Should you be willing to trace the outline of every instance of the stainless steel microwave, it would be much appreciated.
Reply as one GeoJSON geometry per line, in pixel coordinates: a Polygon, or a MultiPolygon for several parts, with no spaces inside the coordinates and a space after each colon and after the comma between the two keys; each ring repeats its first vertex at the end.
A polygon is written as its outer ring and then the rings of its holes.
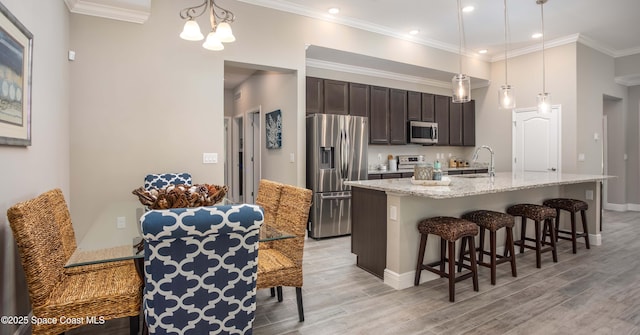
{"type": "Polygon", "coordinates": [[[410,121],[408,129],[409,143],[421,144],[425,145],[438,143],[438,124],[432,122],[410,121]]]}

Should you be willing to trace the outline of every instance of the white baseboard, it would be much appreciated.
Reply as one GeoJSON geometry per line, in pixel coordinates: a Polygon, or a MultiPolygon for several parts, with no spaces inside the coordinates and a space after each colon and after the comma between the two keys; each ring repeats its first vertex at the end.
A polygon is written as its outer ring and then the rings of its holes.
{"type": "Polygon", "coordinates": [[[620,212],[633,211],[640,211],[640,204],[630,204],[632,203],[624,204],[619,204],[607,203],[604,205],[604,209],[614,211],[620,212]]]}

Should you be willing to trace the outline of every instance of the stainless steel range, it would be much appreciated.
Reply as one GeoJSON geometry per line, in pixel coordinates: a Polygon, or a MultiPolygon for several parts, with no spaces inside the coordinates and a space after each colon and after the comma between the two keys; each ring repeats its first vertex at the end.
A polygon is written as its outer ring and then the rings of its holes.
{"type": "Polygon", "coordinates": [[[424,163],[425,161],[424,156],[422,155],[399,155],[398,158],[398,169],[413,169],[416,164],[419,163],[424,163]]]}

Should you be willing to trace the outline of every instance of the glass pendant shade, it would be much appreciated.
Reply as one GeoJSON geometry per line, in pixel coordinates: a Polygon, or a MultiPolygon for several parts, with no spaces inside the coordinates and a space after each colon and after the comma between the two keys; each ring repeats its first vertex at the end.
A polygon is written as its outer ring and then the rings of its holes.
{"type": "Polygon", "coordinates": [[[549,93],[543,92],[545,93],[539,93],[537,96],[537,101],[538,111],[541,113],[550,113],[551,109],[551,96],[549,93]]]}
{"type": "Polygon", "coordinates": [[[456,74],[452,80],[453,93],[452,100],[453,103],[463,103],[471,101],[470,92],[470,77],[465,74],[456,74]]]}
{"type": "Polygon", "coordinates": [[[235,37],[232,32],[231,26],[226,22],[221,22],[216,28],[216,33],[220,42],[227,43],[233,42],[236,40],[235,37]]]}
{"type": "Polygon", "coordinates": [[[514,88],[510,85],[506,84],[500,87],[498,94],[499,107],[502,109],[514,109],[516,105],[515,94],[514,88]]]}
{"type": "Polygon", "coordinates": [[[188,20],[185,24],[183,30],[180,35],[181,38],[190,41],[198,41],[204,39],[204,37],[200,30],[200,28],[198,24],[195,20],[188,20]]]}
{"type": "Polygon", "coordinates": [[[209,50],[216,51],[223,50],[224,48],[216,33],[212,31],[208,34],[206,39],[202,46],[206,49],[209,50]]]}

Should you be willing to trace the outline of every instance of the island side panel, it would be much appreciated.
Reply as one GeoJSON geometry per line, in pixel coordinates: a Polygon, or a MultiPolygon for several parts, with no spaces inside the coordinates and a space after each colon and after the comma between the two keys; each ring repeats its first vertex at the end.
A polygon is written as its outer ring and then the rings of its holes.
{"type": "Polygon", "coordinates": [[[357,255],[357,266],[369,272],[382,279],[386,265],[387,221],[387,197],[384,191],[378,191],[357,187],[352,187],[352,212],[352,219],[351,252],[357,255]]]}
{"type": "MultiPolygon", "coordinates": [[[[437,199],[388,193],[387,198],[388,209],[392,206],[397,207],[397,220],[387,219],[388,231],[387,252],[387,267],[384,273],[384,282],[395,289],[403,289],[413,286],[413,280],[415,273],[420,235],[417,229],[417,224],[422,218],[437,216],[449,216],[458,217],[467,212],[482,209],[499,211],[504,212],[508,206],[520,203],[528,203],[541,204],[544,199],[557,197],[561,194],[559,185],[546,187],[446,199],[437,199]]],[[[439,257],[439,239],[433,235],[428,240],[425,256],[425,263],[436,261],[439,257]]],[[[421,282],[438,278],[423,270],[421,282]]],[[[504,248],[504,232],[498,232],[498,247],[504,248]]],[[[520,233],[520,222],[518,218],[513,232],[516,240],[520,233]]],[[[528,225],[529,234],[533,235],[533,225],[528,225]]]]}
{"type": "MultiPolygon", "coordinates": [[[[602,245],[601,224],[602,207],[601,200],[601,180],[595,182],[565,185],[561,189],[561,197],[576,199],[584,201],[588,204],[589,208],[586,213],[589,235],[589,241],[591,245],[602,245]],[[587,191],[592,193],[592,199],[587,199],[587,191]]],[[[570,213],[566,211],[562,211],[561,216],[561,229],[570,231],[570,213]]],[[[580,212],[576,213],[576,222],[577,232],[583,232],[580,212]]],[[[584,243],[584,238],[578,238],[577,243],[584,243]]]]}

